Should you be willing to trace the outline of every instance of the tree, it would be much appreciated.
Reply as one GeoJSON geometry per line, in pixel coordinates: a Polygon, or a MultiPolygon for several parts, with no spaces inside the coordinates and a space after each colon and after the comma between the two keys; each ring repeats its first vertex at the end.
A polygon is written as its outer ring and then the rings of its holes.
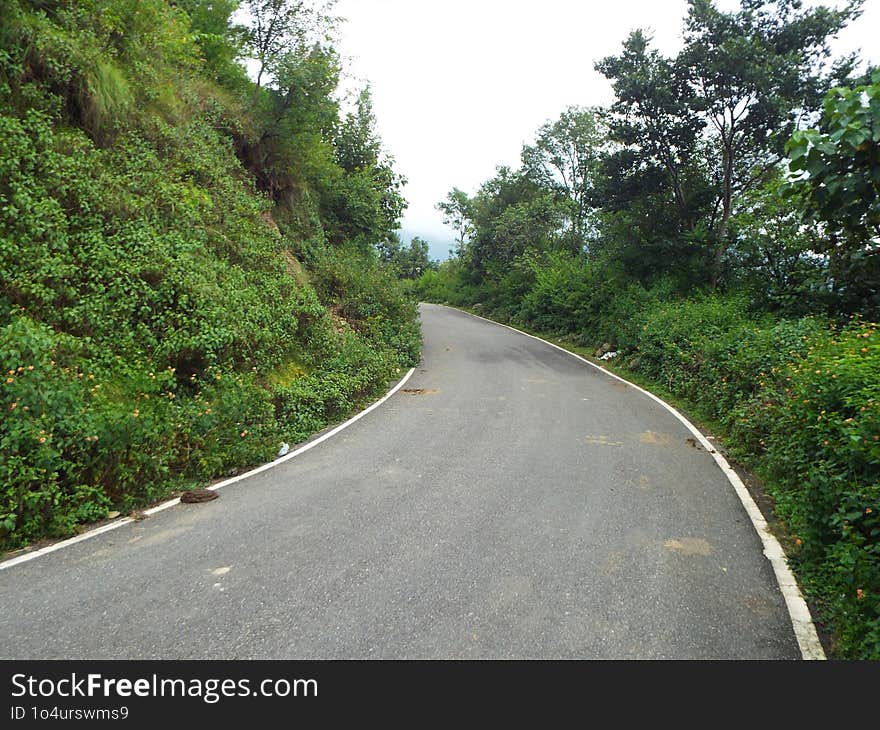
{"type": "MultiPolygon", "coordinates": [[[[719,283],[725,253],[731,242],[727,229],[738,202],[748,191],[761,186],[784,157],[784,143],[801,122],[819,108],[822,89],[851,70],[853,59],[844,59],[828,70],[823,62],[829,56],[828,39],[858,15],[861,0],[852,0],[837,11],[820,6],[804,9],[800,0],[742,0],[739,11],[721,12],[711,0],[690,0],[682,51],[672,60],[649,48],[650,39],[638,30],[629,36],[620,55],[601,60],[596,67],[612,80],[617,98],[611,108],[610,135],[624,147],[611,157],[627,157],[648,177],[662,170],[664,188],[674,205],[680,235],[710,249],[707,278],[714,287],[719,283]]],[[[640,194],[637,181],[630,179],[629,183],[606,186],[606,193],[640,194]]],[[[631,169],[612,159],[605,169],[631,178],[631,169]]],[[[633,199],[612,200],[617,209],[627,208],[633,199]]]]}
{"type": "Polygon", "coordinates": [[[438,265],[429,259],[429,244],[418,236],[412,238],[408,247],[403,246],[399,236],[395,233],[378,246],[380,258],[383,262],[392,266],[399,278],[412,280],[417,279],[425,272],[436,269],[438,265]]]}
{"type": "Polygon", "coordinates": [[[332,48],[316,46],[299,55],[291,50],[273,65],[274,87],[262,89],[253,116],[254,132],[239,139],[240,156],[257,178],[259,187],[268,193],[276,203],[291,203],[308,183],[317,189],[342,175],[335,161],[333,135],[339,120],[339,107],[333,96],[337,87],[340,70],[339,58],[332,48]]]}
{"type": "Polygon", "coordinates": [[[381,144],[376,129],[376,119],[373,111],[372,96],[368,85],[358,93],[355,103],[355,108],[347,114],[336,135],[335,144],[338,164],[344,169],[349,172],[377,165],[381,154],[381,144]]]}
{"type": "MultiPolygon", "coordinates": [[[[685,69],[693,95],[688,104],[708,122],[708,135],[719,158],[715,171],[716,203],[710,225],[716,242],[712,281],[716,284],[727,241],[728,224],[735,207],[735,197],[760,184],[784,156],[784,145],[802,118],[819,107],[822,89],[827,87],[830,76],[823,73],[821,61],[829,55],[828,40],[858,14],[862,0],[851,0],[838,11],[820,6],[804,10],[799,0],[742,0],[740,11],[722,12],[709,0],[689,0],[689,10],[685,25],[685,46],[678,60],[685,69]]],[[[831,73],[840,75],[841,67],[831,73]]]]}
{"type": "Polygon", "coordinates": [[[593,195],[595,205],[601,209],[601,235],[591,253],[627,271],[629,277],[646,285],[657,278],[672,278],[681,290],[705,283],[708,268],[705,256],[705,219],[711,210],[712,190],[706,167],[706,145],[701,135],[706,123],[692,107],[692,94],[685,65],[650,48],[651,38],[637,29],[625,40],[621,54],[603,59],[595,67],[612,81],[616,97],[607,114],[608,134],[616,145],[603,156],[593,195]]]}
{"type": "Polygon", "coordinates": [[[246,73],[238,61],[245,52],[249,36],[248,28],[232,23],[232,17],[239,7],[239,0],[178,0],[177,5],[186,11],[190,19],[194,37],[202,52],[207,67],[215,79],[226,86],[242,88],[249,84],[246,73]]]}
{"type": "Polygon", "coordinates": [[[800,316],[820,308],[826,290],[827,262],[816,253],[821,247],[821,237],[816,226],[804,221],[799,211],[802,201],[797,197],[782,195],[785,184],[783,171],[776,169],[774,175],[761,187],[745,192],[740,208],[730,221],[732,244],[727,256],[734,268],[734,276],[749,288],[762,309],[779,311],[784,314],[800,316]]]}
{"type": "Polygon", "coordinates": [[[358,239],[370,246],[389,238],[398,226],[398,221],[406,204],[401,191],[407,180],[393,170],[393,158],[383,152],[380,138],[377,132],[370,91],[368,87],[359,92],[354,108],[339,125],[334,137],[336,163],[345,172],[328,195],[326,211],[337,224],[335,233],[337,238],[358,239]]]}
{"type": "Polygon", "coordinates": [[[816,219],[825,223],[833,235],[849,237],[855,246],[876,245],[880,232],[880,69],[873,71],[872,83],[851,88],[840,87],[831,90],[826,97],[823,113],[818,128],[795,132],[787,146],[795,182],[808,193],[808,211],[816,219]]]}
{"type": "Polygon", "coordinates": [[[248,9],[253,22],[249,36],[250,46],[258,65],[255,83],[257,92],[261,87],[264,75],[274,76],[282,59],[290,53],[300,56],[304,55],[306,49],[314,44],[328,41],[330,32],[336,21],[329,14],[336,0],[327,0],[319,5],[314,5],[306,0],[247,0],[248,9]]]}
{"type": "Polygon", "coordinates": [[[494,177],[482,185],[469,207],[474,234],[468,248],[468,258],[477,276],[482,277],[490,268],[507,267],[518,257],[529,250],[543,251],[555,247],[565,218],[565,211],[555,192],[538,184],[523,171],[514,171],[505,166],[499,166],[494,177]]]}
{"type": "Polygon", "coordinates": [[[828,93],[818,128],[795,132],[787,147],[793,179],[790,193],[804,197],[803,209],[807,217],[821,224],[826,234],[821,252],[828,256],[835,287],[848,306],[877,311],[880,307],[880,69],[872,73],[872,83],[849,88],[835,88],[828,93]]]}
{"type": "Polygon", "coordinates": [[[611,157],[628,157],[628,164],[622,166],[612,159],[609,171],[625,172],[635,165],[644,173],[653,175],[668,193],[669,200],[674,206],[676,216],[686,227],[694,225],[693,206],[687,183],[687,171],[697,154],[698,142],[705,123],[693,109],[687,70],[682,64],[664,57],[658,52],[649,48],[651,38],[638,29],[629,35],[619,56],[607,57],[596,64],[596,68],[612,81],[616,99],[610,108],[609,131],[612,138],[624,147],[611,157]],[[662,177],[653,174],[653,169],[661,172],[662,177]]]}
{"type": "Polygon", "coordinates": [[[464,257],[466,249],[474,232],[473,217],[473,205],[471,200],[465,192],[456,187],[447,196],[446,200],[437,204],[436,208],[444,214],[443,223],[453,228],[457,235],[455,256],[464,257]]]}
{"type": "Polygon", "coordinates": [[[540,185],[557,192],[567,210],[570,247],[576,252],[586,244],[588,233],[592,233],[589,216],[592,205],[591,195],[605,141],[604,126],[600,120],[597,110],[568,107],[555,122],[545,124],[539,130],[535,144],[523,146],[521,158],[524,173],[540,185]]]}

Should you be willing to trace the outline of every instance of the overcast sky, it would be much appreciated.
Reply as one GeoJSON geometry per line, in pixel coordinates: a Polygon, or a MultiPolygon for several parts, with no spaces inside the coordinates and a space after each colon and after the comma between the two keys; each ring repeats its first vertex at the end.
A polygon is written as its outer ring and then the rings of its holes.
{"type": "MultiPolygon", "coordinates": [[[[408,179],[405,195],[409,203],[403,222],[404,239],[417,234],[429,241],[433,258],[445,258],[453,236],[434,207],[454,185],[471,193],[502,164],[517,166],[522,143],[531,141],[538,127],[570,105],[605,105],[613,99],[608,81],[593,69],[594,61],[617,51],[630,30],[639,27],[650,29],[660,50],[670,55],[679,49],[686,0],[368,0],[339,0],[334,13],[347,19],[340,29],[339,51],[348,59],[349,72],[371,84],[378,127],[387,150],[396,158],[396,169],[408,179]]],[[[880,0],[867,0],[863,16],[844,32],[835,47],[840,51],[862,48],[864,57],[879,63],[880,0]]],[[[726,9],[738,7],[736,0],[722,0],[717,4],[726,9]]]]}

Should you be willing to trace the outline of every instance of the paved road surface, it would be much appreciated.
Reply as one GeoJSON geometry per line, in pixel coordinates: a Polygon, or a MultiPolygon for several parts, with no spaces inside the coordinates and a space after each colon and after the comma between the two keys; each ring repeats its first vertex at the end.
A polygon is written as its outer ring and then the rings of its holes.
{"type": "Polygon", "coordinates": [[[783,600],[760,542],[731,486],[708,453],[690,446],[686,429],[657,403],[545,344],[447,308],[423,305],[424,359],[403,391],[335,437],[283,465],[222,490],[220,499],[205,504],[181,505],[134,524],[0,572],[0,658],[797,658],[799,653],[783,600]]]}

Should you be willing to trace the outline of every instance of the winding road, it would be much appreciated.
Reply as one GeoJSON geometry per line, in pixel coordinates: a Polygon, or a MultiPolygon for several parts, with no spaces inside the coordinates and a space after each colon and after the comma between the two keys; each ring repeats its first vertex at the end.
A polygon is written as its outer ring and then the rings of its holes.
{"type": "Polygon", "coordinates": [[[289,461],[223,489],[218,500],[202,504],[182,504],[107,533],[0,571],[0,658],[77,658],[800,658],[792,622],[762,544],[732,486],[713,459],[671,413],[644,394],[539,341],[448,308],[423,304],[424,360],[401,391],[337,435],[289,461]]]}

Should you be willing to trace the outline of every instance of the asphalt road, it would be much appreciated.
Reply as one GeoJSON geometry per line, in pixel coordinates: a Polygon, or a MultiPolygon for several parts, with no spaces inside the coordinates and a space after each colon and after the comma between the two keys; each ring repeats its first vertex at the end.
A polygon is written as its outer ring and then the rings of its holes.
{"type": "Polygon", "coordinates": [[[0,572],[0,658],[796,658],[800,656],[784,603],[759,539],[732,488],[709,454],[690,445],[685,427],[651,399],[540,342],[447,308],[423,305],[424,359],[404,390],[336,436],[284,464],[226,488],[214,502],[177,506],[138,522],[0,572]]]}

